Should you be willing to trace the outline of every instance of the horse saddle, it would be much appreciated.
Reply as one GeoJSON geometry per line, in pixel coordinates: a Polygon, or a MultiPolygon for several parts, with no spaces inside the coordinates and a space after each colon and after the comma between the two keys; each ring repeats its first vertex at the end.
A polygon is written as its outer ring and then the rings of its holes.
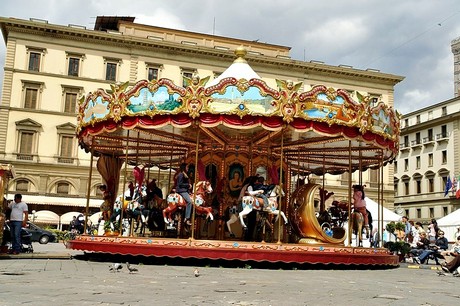
{"type": "Polygon", "coordinates": [[[168,203],[178,203],[179,201],[179,196],[176,194],[170,194],[172,195],[168,195],[167,200],[168,203]]]}
{"type": "Polygon", "coordinates": [[[195,201],[195,205],[198,206],[200,206],[204,204],[204,200],[200,197],[196,197],[195,201]]]}

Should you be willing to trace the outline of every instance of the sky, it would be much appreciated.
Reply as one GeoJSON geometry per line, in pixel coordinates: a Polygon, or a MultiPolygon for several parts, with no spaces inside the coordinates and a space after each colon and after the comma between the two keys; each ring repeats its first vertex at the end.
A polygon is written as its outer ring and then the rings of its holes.
{"type": "MultiPolygon", "coordinates": [[[[97,16],[133,16],[137,23],[262,42],[291,47],[291,57],[296,60],[321,61],[330,65],[348,65],[358,69],[377,69],[382,72],[406,77],[403,81],[395,86],[395,108],[403,114],[454,98],[454,60],[451,48],[451,41],[460,37],[460,0],[324,0],[320,1],[292,0],[275,1],[271,0],[167,0],[138,0],[134,3],[118,0],[3,0],[0,9],[0,16],[24,19],[34,18],[45,19],[50,23],[62,25],[75,24],[93,28],[97,16]]],[[[5,44],[3,38],[0,47],[1,83],[3,80],[3,69],[5,58],[5,44]]]]}

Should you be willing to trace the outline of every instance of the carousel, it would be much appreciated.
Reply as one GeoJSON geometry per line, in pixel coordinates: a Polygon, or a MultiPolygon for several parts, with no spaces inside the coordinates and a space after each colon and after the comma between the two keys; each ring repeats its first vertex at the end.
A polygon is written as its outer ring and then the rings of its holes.
{"type": "MultiPolygon", "coordinates": [[[[398,266],[398,258],[385,248],[352,246],[353,233],[346,230],[347,216],[352,214],[350,206],[333,211],[325,205],[329,192],[311,178],[381,168],[397,156],[399,144],[399,116],[393,109],[382,102],[372,106],[369,95],[356,92],[352,95],[347,91],[318,85],[301,93],[302,84],[286,80],[277,80],[278,89],[270,88],[245,61],[245,49],[238,47],[234,63],[216,79],[200,78],[195,75],[182,87],[167,79],[113,85],[110,92],[100,89],[87,95],[79,104],[77,133],[80,146],[91,155],[91,166],[97,157],[97,168],[105,183],[103,211],[104,222],[112,226],[103,233],[78,236],[69,242],[68,248],[89,252],[160,257],[293,263],[369,265],[370,266],[398,266]],[[176,189],[178,172],[190,180],[191,218],[185,221],[186,202],[176,189]],[[150,178],[151,168],[169,172],[167,195],[155,194],[155,179],[150,178]],[[135,218],[134,209],[140,217],[139,208],[150,211],[150,230],[140,235],[134,229],[144,218],[135,218]],[[264,197],[248,192],[255,182],[263,185],[264,197]]],[[[348,199],[351,203],[352,183],[350,174],[348,199]]],[[[383,184],[379,184],[379,198],[383,195],[383,184]]],[[[383,178],[383,171],[379,171],[379,177],[383,178]]]]}

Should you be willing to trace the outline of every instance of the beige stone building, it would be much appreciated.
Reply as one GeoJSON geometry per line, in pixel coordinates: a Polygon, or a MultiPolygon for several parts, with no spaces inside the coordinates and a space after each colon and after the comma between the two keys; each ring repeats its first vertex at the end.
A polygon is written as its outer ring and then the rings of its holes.
{"type": "Polygon", "coordinates": [[[395,175],[394,179],[395,191],[395,204],[400,211],[411,219],[428,223],[431,218],[440,219],[460,207],[460,199],[456,199],[452,189],[445,195],[446,184],[449,176],[453,185],[460,175],[460,98],[459,94],[460,76],[460,39],[456,38],[451,44],[454,60],[454,84],[455,89],[454,98],[403,115],[401,120],[400,153],[395,164],[395,175]]]}
{"type": "MultiPolygon", "coordinates": [[[[248,50],[247,61],[269,86],[276,88],[276,79],[302,81],[305,91],[318,84],[348,90],[355,98],[357,90],[364,95],[370,95],[375,103],[381,101],[393,106],[394,100],[394,85],[401,81],[402,77],[373,70],[361,70],[346,66],[333,66],[314,61],[307,62],[290,59],[290,47],[136,24],[132,17],[97,17],[94,30],[75,25],[56,25],[38,19],[24,20],[12,18],[0,18],[0,25],[6,44],[6,54],[0,111],[0,162],[15,164],[16,176],[8,186],[9,193],[23,193],[32,210],[51,210],[60,214],[70,210],[82,210],[85,205],[88,186],[90,155],[79,148],[75,136],[76,116],[75,111],[79,98],[98,88],[110,89],[110,84],[129,81],[132,85],[136,80],[168,78],[181,85],[185,76],[189,77],[195,72],[202,78],[210,75],[212,80],[225,70],[234,60],[233,50],[242,45],[248,50]]],[[[348,175],[341,176],[326,176],[326,183],[339,199],[347,196],[348,175]]],[[[393,170],[391,165],[384,168],[384,206],[393,206],[393,170]]],[[[366,171],[361,178],[368,187],[368,196],[377,200],[377,171],[366,171]]],[[[94,170],[90,188],[90,206],[97,210],[100,203],[97,187],[101,182],[100,176],[94,170]]],[[[153,169],[149,175],[158,179],[160,188],[166,193],[169,177],[168,173],[153,169]]]]}

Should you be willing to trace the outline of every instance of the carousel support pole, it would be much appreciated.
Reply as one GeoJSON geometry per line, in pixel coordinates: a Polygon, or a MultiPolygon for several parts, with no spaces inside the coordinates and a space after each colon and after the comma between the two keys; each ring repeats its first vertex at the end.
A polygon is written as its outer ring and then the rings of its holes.
{"type": "Polygon", "coordinates": [[[93,167],[94,153],[93,144],[91,144],[91,148],[90,153],[91,151],[90,158],[89,174],[87,191],[86,202],[85,215],[84,234],[88,233],[87,232],[87,228],[89,209],[89,204],[91,192],[91,188],[92,176],[93,167]]]}
{"type": "MultiPolygon", "coordinates": [[[[348,185],[348,203],[349,201],[348,210],[348,214],[349,218],[348,222],[348,226],[350,226],[351,210],[351,204],[352,195],[351,191],[352,187],[352,149],[351,142],[349,139],[349,167],[348,172],[349,170],[348,185]]],[[[352,238],[350,234],[348,237],[348,245],[351,246],[352,238]]],[[[347,231],[350,232],[350,231],[351,230],[347,231]]]]}
{"type": "Polygon", "coordinates": [[[381,188],[381,194],[380,201],[381,199],[380,212],[380,217],[381,231],[379,232],[380,238],[380,242],[379,243],[380,247],[383,247],[383,230],[384,232],[383,223],[383,200],[384,182],[383,163],[383,150],[381,150],[381,155],[380,164],[379,168],[381,172],[379,177],[380,181],[379,187],[381,188]]]}
{"type": "MultiPolygon", "coordinates": [[[[149,149],[148,167],[147,177],[146,188],[146,194],[148,194],[148,188],[150,181],[150,171],[152,166],[151,161],[151,146],[149,149]]],[[[150,204],[151,203],[147,202],[147,206],[150,212],[151,209],[150,204]]],[[[152,136],[150,135],[150,137],[149,135],[150,141],[152,136]]],[[[145,228],[144,231],[145,233],[145,228]]],[[[147,198],[148,200],[148,197],[147,198]]]]}
{"type": "MultiPolygon", "coordinates": [[[[324,196],[320,197],[320,213],[322,213],[325,209],[325,202],[326,198],[325,189],[325,184],[326,176],[325,178],[326,173],[325,164],[325,152],[323,151],[323,175],[322,186],[322,191],[323,195],[324,196]]],[[[323,150],[324,150],[325,149],[323,144],[323,150]]]]}
{"type": "MultiPolygon", "coordinates": [[[[223,161],[220,168],[221,168],[219,180],[220,182],[223,181],[226,171],[225,173],[226,165],[226,156],[225,152],[227,152],[227,145],[228,144],[224,143],[223,150],[224,154],[223,155],[223,161]]],[[[225,223],[227,220],[221,221],[223,220],[220,220],[221,224],[219,227],[219,233],[220,239],[224,239],[225,237],[225,223]]],[[[223,185],[222,187],[224,195],[223,198],[226,205],[228,206],[228,204],[225,199],[229,196],[225,194],[225,188],[223,185]]],[[[219,210],[220,210],[221,215],[223,215],[222,212],[223,212],[223,208],[221,204],[219,204],[220,206],[219,210]]]]}
{"type": "MultiPolygon", "coordinates": [[[[140,133],[138,130],[137,137],[136,154],[136,167],[138,162],[139,147],[140,133]]],[[[134,222],[132,221],[130,225],[130,237],[134,235],[134,222]]],[[[142,186],[138,186],[137,189],[142,188],[142,186]]],[[[141,183],[142,185],[142,182],[141,183]]]]}
{"type": "MultiPolygon", "coordinates": [[[[281,142],[280,163],[280,171],[279,184],[281,192],[282,192],[283,188],[283,161],[284,155],[283,157],[284,151],[284,129],[283,129],[281,137],[281,142]]],[[[278,208],[279,212],[278,217],[278,238],[277,243],[280,244],[281,242],[281,228],[282,218],[281,214],[282,210],[282,198],[281,193],[278,198],[278,208]]]]}
{"type": "Polygon", "coordinates": [[[124,171],[123,186],[121,204],[120,222],[120,226],[121,230],[119,231],[119,235],[123,235],[123,224],[124,210],[125,192],[127,179],[127,167],[128,161],[129,141],[129,129],[127,132],[126,143],[126,147],[124,171]]]}
{"type": "Polygon", "coordinates": [[[199,147],[200,133],[200,129],[198,128],[197,136],[196,140],[195,157],[195,166],[193,195],[192,202],[192,219],[191,240],[194,240],[195,228],[195,219],[196,211],[195,207],[196,195],[198,179],[199,179],[198,174],[198,157],[199,147]]]}
{"type": "MultiPolygon", "coordinates": [[[[171,151],[169,167],[168,184],[167,194],[169,194],[171,191],[171,185],[172,167],[172,161],[174,152],[173,149],[173,147],[175,146],[171,145],[171,151]]],[[[174,135],[175,130],[173,125],[172,134],[174,135]]],[[[173,138],[172,140],[174,140],[173,138]]]]}

